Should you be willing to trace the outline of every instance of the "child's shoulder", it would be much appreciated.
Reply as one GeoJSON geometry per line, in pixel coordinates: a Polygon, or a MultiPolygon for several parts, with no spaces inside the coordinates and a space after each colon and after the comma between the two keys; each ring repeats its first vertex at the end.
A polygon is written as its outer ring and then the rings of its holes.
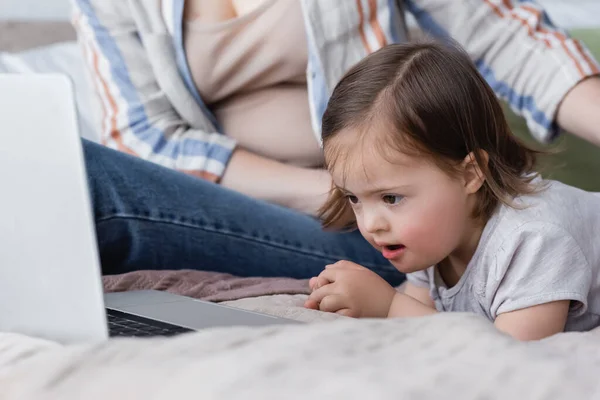
{"type": "Polygon", "coordinates": [[[517,209],[502,205],[483,232],[489,231],[483,257],[478,264],[483,266],[476,277],[485,283],[483,292],[491,294],[488,303],[490,315],[494,318],[500,314],[559,300],[573,301],[572,316],[581,315],[588,307],[587,300],[589,292],[600,287],[595,272],[600,266],[600,246],[596,245],[596,233],[600,227],[600,195],[585,192],[558,182],[543,181],[544,189],[535,194],[519,198],[517,209]]]}
{"type": "MultiPolygon", "coordinates": [[[[538,247],[543,248],[547,246],[568,247],[579,247],[585,254],[595,246],[592,239],[600,228],[600,194],[595,194],[554,181],[540,179],[534,182],[539,185],[539,189],[535,194],[516,197],[514,207],[501,205],[492,219],[489,223],[494,225],[493,233],[489,240],[491,245],[487,248],[493,252],[500,250],[510,252],[529,247],[538,247]]],[[[594,254],[593,258],[600,258],[600,254],[594,254]]]]}
{"type": "Polygon", "coordinates": [[[514,207],[501,205],[498,213],[501,218],[502,223],[513,229],[519,226],[544,225],[550,225],[563,229],[567,232],[572,233],[579,230],[586,225],[600,228],[600,193],[591,193],[556,181],[539,179],[533,182],[538,189],[535,193],[515,198],[514,207]]]}

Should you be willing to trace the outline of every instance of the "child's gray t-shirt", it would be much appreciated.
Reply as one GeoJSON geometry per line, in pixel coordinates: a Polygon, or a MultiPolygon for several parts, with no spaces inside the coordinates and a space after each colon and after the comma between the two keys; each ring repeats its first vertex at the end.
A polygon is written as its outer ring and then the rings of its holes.
{"type": "Polygon", "coordinates": [[[486,225],[475,253],[464,274],[456,285],[450,288],[445,285],[435,267],[406,275],[408,281],[415,285],[428,288],[438,311],[451,311],[474,312],[494,321],[499,314],[560,300],[572,300],[565,331],[585,331],[600,325],[600,195],[586,192],[554,181],[544,181],[547,186],[535,195],[522,196],[516,199],[516,204],[523,208],[517,209],[501,205],[486,225]]]}

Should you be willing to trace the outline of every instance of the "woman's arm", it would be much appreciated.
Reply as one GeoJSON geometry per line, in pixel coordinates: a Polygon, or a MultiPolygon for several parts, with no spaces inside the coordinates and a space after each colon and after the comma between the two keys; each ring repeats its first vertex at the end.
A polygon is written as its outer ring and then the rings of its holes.
{"type": "Polygon", "coordinates": [[[215,182],[220,182],[226,187],[253,197],[296,209],[314,215],[325,200],[331,185],[331,179],[326,171],[291,166],[259,156],[236,146],[236,141],[220,133],[191,128],[172,106],[170,101],[157,82],[153,69],[138,31],[128,2],[111,0],[75,0],[74,5],[74,23],[92,82],[102,106],[102,117],[101,138],[106,145],[167,167],[175,169],[215,182]]]}
{"type": "MultiPolygon", "coordinates": [[[[220,133],[191,128],[172,106],[171,102],[158,83],[146,49],[139,32],[129,2],[97,0],[75,0],[73,21],[91,80],[101,107],[102,118],[100,130],[102,141],[108,146],[170,168],[179,170],[212,181],[218,181],[223,174],[236,142],[220,133]]],[[[174,71],[164,71],[168,75],[174,71]]]]}
{"type": "Polygon", "coordinates": [[[222,185],[252,197],[288,207],[312,215],[317,215],[318,210],[324,203],[331,188],[331,177],[327,170],[321,169],[310,169],[289,165],[260,156],[238,147],[233,154],[221,181],[222,185]]]}
{"type": "Polygon", "coordinates": [[[600,77],[592,77],[577,84],[565,97],[558,110],[557,117],[557,121],[560,126],[567,131],[580,137],[600,147],[600,77]]]}
{"type": "Polygon", "coordinates": [[[405,0],[408,10],[413,13],[423,29],[438,37],[451,37],[461,44],[471,56],[481,73],[500,98],[506,100],[513,110],[526,118],[529,129],[538,140],[550,141],[558,134],[556,120],[570,132],[598,143],[598,125],[594,123],[600,113],[600,102],[591,103],[599,95],[594,83],[586,83],[585,79],[600,74],[600,68],[589,52],[581,42],[570,37],[551,23],[543,8],[532,2],[473,0],[456,2],[452,0],[405,0]],[[583,123],[580,118],[588,118],[592,113],[596,117],[583,123]]]}

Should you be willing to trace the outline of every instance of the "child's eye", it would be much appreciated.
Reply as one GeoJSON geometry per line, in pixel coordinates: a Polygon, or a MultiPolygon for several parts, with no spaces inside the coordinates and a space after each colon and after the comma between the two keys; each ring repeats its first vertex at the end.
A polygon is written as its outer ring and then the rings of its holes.
{"type": "Polygon", "coordinates": [[[346,195],[346,197],[351,204],[357,204],[359,200],[358,199],[356,196],[352,195],[346,195]]]}
{"type": "Polygon", "coordinates": [[[395,205],[401,202],[403,198],[403,196],[393,195],[384,195],[383,197],[382,195],[382,200],[387,204],[391,205],[395,205]]]}

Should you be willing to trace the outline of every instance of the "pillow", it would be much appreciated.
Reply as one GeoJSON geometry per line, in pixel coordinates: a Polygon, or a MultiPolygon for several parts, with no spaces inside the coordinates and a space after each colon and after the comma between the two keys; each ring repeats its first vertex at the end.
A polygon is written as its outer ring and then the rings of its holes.
{"type": "Polygon", "coordinates": [[[95,111],[99,108],[92,107],[95,97],[90,90],[83,63],[82,55],[77,42],[66,42],[37,48],[17,53],[0,53],[0,73],[15,73],[24,74],[57,72],[67,75],[73,82],[81,136],[96,142],[99,138],[99,134],[95,128],[97,127],[95,111]]]}
{"type": "Polygon", "coordinates": [[[34,48],[67,41],[72,41],[76,39],[76,34],[74,29],[69,22],[53,21],[0,21],[0,51],[15,52],[27,50],[34,48]]]}

